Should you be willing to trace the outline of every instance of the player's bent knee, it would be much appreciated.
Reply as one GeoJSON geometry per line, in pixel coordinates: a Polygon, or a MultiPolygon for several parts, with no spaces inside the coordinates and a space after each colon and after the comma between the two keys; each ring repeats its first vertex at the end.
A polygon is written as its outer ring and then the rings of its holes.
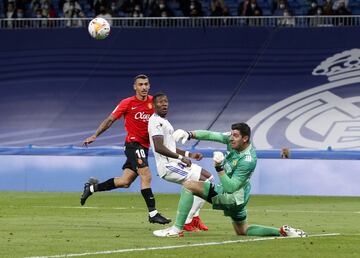
{"type": "Polygon", "coordinates": [[[138,173],[141,177],[146,176],[152,177],[151,176],[151,172],[149,168],[150,167],[145,167],[141,168],[138,168],[138,172],[137,170],[138,173]]]}
{"type": "Polygon", "coordinates": [[[236,232],[236,235],[241,236],[245,236],[247,234],[244,232],[236,232]]]}
{"type": "Polygon", "coordinates": [[[150,170],[148,166],[143,166],[145,167],[138,167],[138,172],[141,172],[150,173],[150,170]]]}
{"type": "Polygon", "coordinates": [[[237,235],[247,235],[246,232],[247,231],[239,230],[241,231],[237,232],[237,235]]]}
{"type": "Polygon", "coordinates": [[[234,229],[236,233],[236,235],[247,235],[247,231],[248,227],[247,223],[241,222],[233,222],[234,229]]]}
{"type": "Polygon", "coordinates": [[[183,183],[183,187],[187,189],[189,189],[191,185],[189,181],[184,181],[183,183]]]}
{"type": "Polygon", "coordinates": [[[185,188],[191,191],[193,191],[195,189],[197,181],[189,180],[188,180],[184,182],[183,185],[185,188]]]}

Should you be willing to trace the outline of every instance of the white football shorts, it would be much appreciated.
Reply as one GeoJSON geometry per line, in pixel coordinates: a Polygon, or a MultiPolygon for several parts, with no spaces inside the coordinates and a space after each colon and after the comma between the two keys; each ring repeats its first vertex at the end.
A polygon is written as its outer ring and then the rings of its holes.
{"type": "Polygon", "coordinates": [[[202,168],[198,165],[196,164],[192,164],[191,167],[186,167],[185,163],[175,162],[171,162],[166,164],[165,165],[165,169],[166,173],[162,178],[170,182],[181,184],[186,181],[189,180],[199,181],[201,173],[202,168]]]}

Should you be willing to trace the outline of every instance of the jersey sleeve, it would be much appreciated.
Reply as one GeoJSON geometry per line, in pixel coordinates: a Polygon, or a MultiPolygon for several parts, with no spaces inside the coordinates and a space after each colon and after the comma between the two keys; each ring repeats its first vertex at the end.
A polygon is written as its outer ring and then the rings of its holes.
{"type": "Polygon", "coordinates": [[[149,119],[148,129],[149,137],[151,137],[157,135],[164,135],[161,122],[157,119],[152,117],[152,118],[149,119]]]}
{"type": "Polygon", "coordinates": [[[227,144],[229,143],[229,139],[230,133],[225,133],[215,132],[204,130],[196,130],[195,133],[195,139],[202,140],[213,141],[222,143],[227,144]]]}
{"type": "Polygon", "coordinates": [[[125,99],[121,101],[112,112],[111,115],[116,119],[122,118],[120,117],[126,112],[128,108],[129,102],[127,99],[125,99]]]}
{"type": "Polygon", "coordinates": [[[246,167],[247,166],[238,166],[236,170],[231,178],[226,174],[225,174],[220,177],[220,181],[223,187],[224,191],[228,193],[232,193],[240,189],[241,188],[249,181],[251,173],[246,167]]]}
{"type": "Polygon", "coordinates": [[[251,162],[244,161],[239,164],[236,168],[231,178],[226,174],[225,174],[220,177],[220,181],[223,186],[224,191],[228,193],[232,193],[238,190],[243,187],[244,187],[245,184],[249,182],[252,173],[255,168],[255,164],[257,164],[253,161],[249,161],[251,162]]]}

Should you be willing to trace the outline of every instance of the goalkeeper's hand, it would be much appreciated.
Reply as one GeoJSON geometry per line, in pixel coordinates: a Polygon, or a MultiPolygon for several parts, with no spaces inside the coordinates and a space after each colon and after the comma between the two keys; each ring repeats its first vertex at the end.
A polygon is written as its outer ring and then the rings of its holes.
{"type": "Polygon", "coordinates": [[[223,153],[218,151],[214,151],[213,154],[213,159],[215,163],[215,167],[217,165],[221,165],[225,158],[223,153]]]}
{"type": "Polygon", "coordinates": [[[181,141],[183,145],[188,139],[189,141],[191,137],[191,133],[186,131],[182,129],[178,129],[172,134],[174,135],[172,135],[175,141],[177,142],[181,141]]]}

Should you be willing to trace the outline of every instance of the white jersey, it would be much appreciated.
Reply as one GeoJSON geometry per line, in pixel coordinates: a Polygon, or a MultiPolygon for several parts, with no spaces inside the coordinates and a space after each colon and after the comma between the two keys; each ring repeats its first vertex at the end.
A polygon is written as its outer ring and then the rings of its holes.
{"type": "Polygon", "coordinates": [[[163,144],[172,152],[176,153],[176,142],[172,136],[174,129],[170,122],[166,119],[161,117],[155,113],[149,118],[148,129],[149,137],[150,141],[150,145],[154,154],[155,159],[158,172],[159,176],[162,177],[166,174],[166,165],[170,162],[180,162],[176,159],[170,158],[162,155],[156,152],[155,152],[153,139],[151,138],[154,136],[159,135],[163,136],[163,144]]]}

